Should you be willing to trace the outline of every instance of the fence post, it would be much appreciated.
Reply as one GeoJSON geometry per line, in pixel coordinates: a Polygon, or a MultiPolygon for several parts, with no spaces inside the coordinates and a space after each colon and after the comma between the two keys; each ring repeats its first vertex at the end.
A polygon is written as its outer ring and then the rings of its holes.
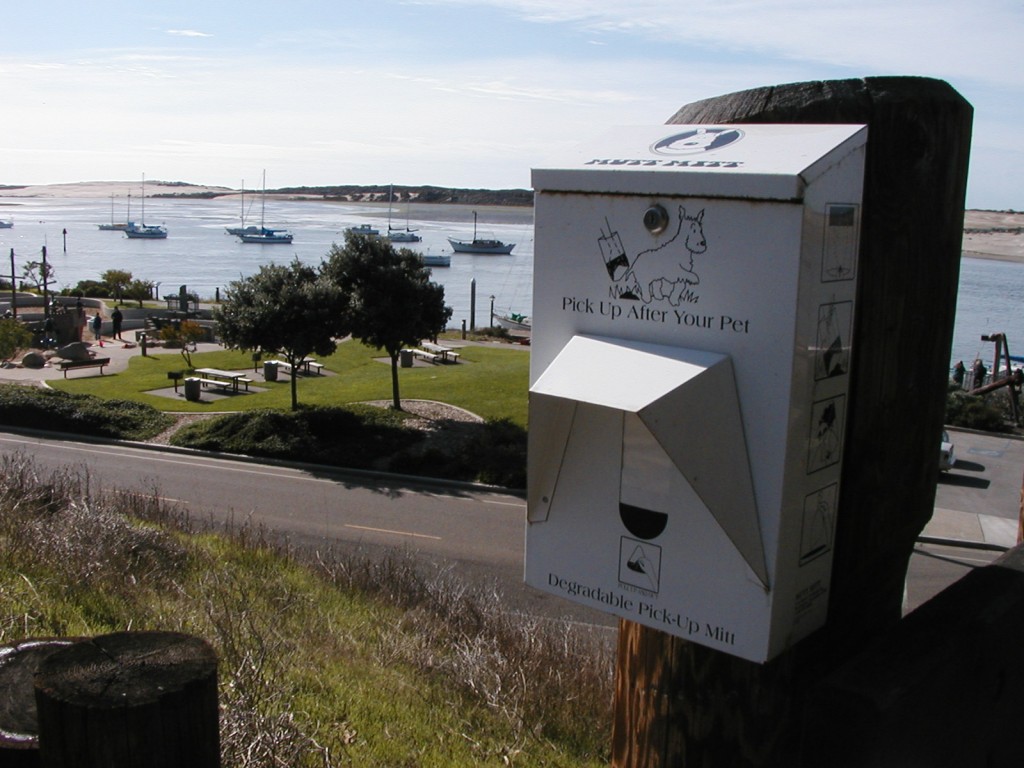
{"type": "Polygon", "coordinates": [[[40,765],[44,768],[175,768],[218,768],[220,764],[217,689],[217,656],[203,639],[173,632],[120,632],[75,643],[53,653],[43,661],[34,679],[39,727],[40,765]]]}

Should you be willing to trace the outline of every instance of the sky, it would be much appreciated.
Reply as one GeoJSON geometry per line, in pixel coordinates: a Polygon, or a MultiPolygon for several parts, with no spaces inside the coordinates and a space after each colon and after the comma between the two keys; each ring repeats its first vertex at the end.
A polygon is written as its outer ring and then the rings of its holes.
{"type": "Polygon", "coordinates": [[[267,187],[388,184],[475,188],[531,188],[530,169],[553,163],[578,143],[618,125],[663,125],[681,106],[694,101],[765,85],[887,75],[925,76],[946,81],[975,108],[967,208],[1024,210],[1024,2],[1020,0],[655,0],[245,0],[149,0],[39,0],[7,4],[0,27],[0,185],[147,179],[254,188],[266,171],[267,187]]]}

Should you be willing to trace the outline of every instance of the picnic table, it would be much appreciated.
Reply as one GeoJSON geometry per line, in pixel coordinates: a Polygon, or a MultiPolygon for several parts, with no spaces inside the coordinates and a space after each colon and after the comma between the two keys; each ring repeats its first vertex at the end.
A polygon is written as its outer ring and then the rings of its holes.
{"type": "Polygon", "coordinates": [[[435,355],[440,356],[441,360],[445,362],[457,362],[459,354],[452,349],[448,347],[433,343],[427,342],[422,342],[423,349],[435,355]]]}
{"type": "MultiPolygon", "coordinates": [[[[306,357],[296,363],[303,372],[310,374],[314,368],[318,374],[322,373],[323,364],[318,363],[315,358],[310,358],[306,357]]],[[[281,369],[290,374],[292,371],[291,366],[287,361],[281,360],[269,361],[274,363],[281,369]]]]}
{"type": "Polygon", "coordinates": [[[224,387],[230,386],[233,391],[237,392],[239,383],[244,383],[247,389],[251,379],[246,378],[246,372],[229,371],[211,368],[195,369],[195,373],[202,375],[203,379],[200,380],[207,384],[212,384],[224,387]]]}

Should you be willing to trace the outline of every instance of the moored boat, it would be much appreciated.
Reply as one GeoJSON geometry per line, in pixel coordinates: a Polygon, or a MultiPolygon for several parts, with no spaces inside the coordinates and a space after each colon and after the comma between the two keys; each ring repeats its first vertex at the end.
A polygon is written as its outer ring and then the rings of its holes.
{"type": "Polygon", "coordinates": [[[494,324],[507,330],[528,331],[532,331],[532,321],[530,317],[516,313],[501,314],[495,313],[493,317],[494,324]]]}
{"type": "Polygon", "coordinates": [[[114,222],[114,195],[111,195],[111,220],[109,224],[99,224],[98,229],[102,231],[124,231],[134,224],[130,220],[130,191],[128,197],[128,205],[126,218],[125,222],[114,222]]]}
{"type": "Polygon", "coordinates": [[[130,221],[122,230],[129,239],[165,239],[168,235],[168,231],[165,227],[157,225],[152,225],[136,224],[130,221]]]}
{"type": "Polygon", "coordinates": [[[267,244],[291,244],[294,236],[286,230],[266,228],[264,224],[265,206],[265,169],[263,175],[263,187],[261,199],[261,225],[253,231],[249,231],[249,226],[243,230],[235,233],[242,243],[267,244]]]}
{"type": "Polygon", "coordinates": [[[425,266],[434,266],[449,267],[451,264],[451,254],[422,254],[421,257],[425,266]]]}
{"type": "Polygon", "coordinates": [[[293,236],[289,231],[263,228],[259,228],[254,232],[245,232],[237,235],[243,243],[285,244],[290,244],[293,240],[293,236]]]}
{"type": "Polygon", "coordinates": [[[448,240],[453,249],[457,253],[485,254],[504,255],[510,254],[515,244],[508,244],[496,239],[478,238],[477,233],[477,214],[474,210],[474,228],[472,241],[449,237],[448,240]]]}
{"type": "Polygon", "coordinates": [[[237,236],[259,234],[260,228],[253,225],[245,225],[246,214],[244,198],[244,180],[243,178],[240,194],[240,201],[241,211],[240,218],[241,226],[235,227],[225,227],[225,232],[230,235],[237,236]]]}
{"type": "MultiPolygon", "coordinates": [[[[408,215],[408,208],[406,227],[404,230],[392,227],[391,224],[393,193],[393,184],[389,188],[388,230],[388,239],[392,242],[420,242],[422,239],[415,231],[409,228],[408,215]]],[[[443,265],[448,267],[448,264],[443,265]]]]}
{"type": "Polygon", "coordinates": [[[368,224],[362,224],[347,228],[347,232],[355,234],[374,237],[375,236],[379,236],[380,231],[368,224]]]}
{"type": "Polygon", "coordinates": [[[123,231],[129,239],[165,239],[168,235],[168,231],[165,227],[157,225],[146,225],[144,221],[145,213],[145,177],[143,173],[142,182],[142,197],[140,221],[138,224],[128,221],[123,231]]]}

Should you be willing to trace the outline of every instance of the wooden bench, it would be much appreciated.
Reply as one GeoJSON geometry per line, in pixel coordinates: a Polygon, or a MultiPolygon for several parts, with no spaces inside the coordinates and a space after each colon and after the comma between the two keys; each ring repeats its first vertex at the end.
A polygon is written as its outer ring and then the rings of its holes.
{"type": "Polygon", "coordinates": [[[204,378],[196,378],[193,380],[197,380],[204,386],[215,386],[219,387],[225,391],[232,387],[232,383],[230,381],[204,378]]]}
{"type": "Polygon", "coordinates": [[[110,362],[110,358],[103,357],[103,358],[98,357],[85,360],[60,360],[57,365],[63,373],[65,378],[67,378],[67,371],[73,369],[91,367],[99,367],[101,375],[103,375],[103,368],[110,362]]]}
{"type": "MultiPolygon", "coordinates": [[[[309,373],[312,369],[316,369],[317,374],[320,374],[324,365],[313,361],[308,361],[301,363],[299,367],[309,373]]],[[[279,360],[269,362],[275,363],[280,371],[285,373],[292,374],[292,366],[285,361],[279,360]]]]}
{"type": "Polygon", "coordinates": [[[428,361],[434,363],[440,362],[441,356],[422,349],[417,349],[415,348],[411,350],[414,356],[428,361]]]}

